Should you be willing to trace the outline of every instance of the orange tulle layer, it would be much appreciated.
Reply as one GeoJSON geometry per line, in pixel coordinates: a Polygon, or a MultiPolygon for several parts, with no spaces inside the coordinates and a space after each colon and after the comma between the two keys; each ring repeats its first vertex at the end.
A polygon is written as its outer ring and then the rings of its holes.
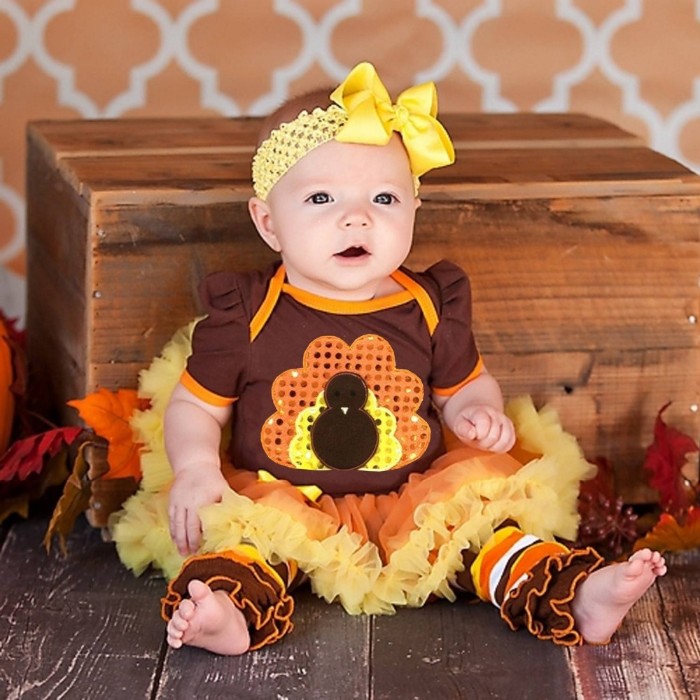
{"type": "Polygon", "coordinates": [[[256,502],[288,514],[301,524],[314,540],[326,537],[344,528],[350,533],[357,533],[363,544],[369,542],[376,546],[384,563],[388,562],[393,552],[405,544],[410,534],[417,526],[412,515],[421,504],[448,502],[458,489],[471,482],[511,476],[524,465],[510,454],[493,454],[466,447],[461,447],[450,451],[437,460],[429,470],[421,474],[413,474],[400,490],[386,494],[352,494],[336,497],[324,494],[316,502],[308,500],[298,488],[284,480],[260,481],[256,472],[228,467],[225,472],[229,484],[235,492],[256,502]]]}

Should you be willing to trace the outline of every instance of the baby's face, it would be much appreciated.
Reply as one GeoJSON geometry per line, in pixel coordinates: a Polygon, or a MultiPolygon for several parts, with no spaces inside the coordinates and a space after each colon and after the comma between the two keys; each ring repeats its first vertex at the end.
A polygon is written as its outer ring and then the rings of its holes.
{"type": "Polygon", "coordinates": [[[265,205],[268,213],[262,231],[260,222],[255,221],[264,239],[282,255],[290,284],[310,292],[333,299],[362,300],[373,298],[391,273],[402,264],[410,251],[416,210],[420,203],[414,193],[414,185],[408,159],[399,137],[394,136],[387,146],[348,144],[332,141],[315,148],[290,169],[274,186],[265,205]]]}

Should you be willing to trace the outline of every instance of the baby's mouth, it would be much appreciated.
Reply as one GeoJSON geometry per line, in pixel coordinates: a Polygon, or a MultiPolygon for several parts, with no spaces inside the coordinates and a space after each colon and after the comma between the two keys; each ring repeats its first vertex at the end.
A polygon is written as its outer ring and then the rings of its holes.
{"type": "Polygon", "coordinates": [[[340,252],[335,255],[345,258],[354,258],[363,256],[369,254],[367,250],[362,246],[351,246],[340,252]]]}

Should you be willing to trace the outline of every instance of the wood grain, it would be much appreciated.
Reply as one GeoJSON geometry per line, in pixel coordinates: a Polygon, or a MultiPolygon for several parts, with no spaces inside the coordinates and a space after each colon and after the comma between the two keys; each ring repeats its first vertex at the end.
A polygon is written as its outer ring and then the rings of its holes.
{"type": "Polygon", "coordinates": [[[491,605],[437,602],[418,610],[404,610],[392,617],[353,617],[315,598],[308,590],[296,594],[295,630],[280,643],[243,657],[223,658],[190,647],[172,652],[164,644],[164,627],[158,613],[163,580],[146,576],[136,579],[121,566],[112,545],[101,540],[99,532],[80,520],[68,543],[68,557],[45,553],[40,545],[49,518],[33,516],[27,521],[14,518],[0,526],[0,697],[10,700],[51,700],[62,698],[170,700],[174,698],[317,699],[355,698],[359,700],[404,699],[560,698],[564,700],[668,700],[697,698],[700,690],[700,609],[697,603],[700,584],[700,551],[669,556],[670,572],[636,605],[609,646],[565,650],[522,633],[510,633],[491,605]]]}
{"type": "Polygon", "coordinates": [[[295,595],[297,606],[294,617],[295,630],[279,643],[256,652],[233,658],[220,658],[196,649],[169,651],[166,655],[157,697],[166,700],[175,697],[239,698],[245,700],[276,698],[313,698],[333,700],[339,698],[371,698],[369,670],[371,665],[370,617],[350,617],[338,606],[327,606],[306,590],[295,595]]]}
{"type": "Polygon", "coordinates": [[[659,583],[660,603],[663,613],[664,623],[673,652],[679,666],[684,688],[688,698],[700,698],[700,631],[700,558],[697,550],[676,554],[669,558],[670,575],[663,578],[659,583]]]}
{"type": "MultiPolygon", "coordinates": [[[[419,270],[445,257],[467,270],[472,282],[475,333],[481,350],[508,397],[528,393],[559,408],[566,428],[578,436],[588,457],[606,456],[614,465],[625,498],[646,501],[651,495],[639,473],[656,412],[668,401],[674,402],[667,418],[683,431],[700,436],[700,366],[696,360],[700,342],[700,178],[679,164],[644,147],[637,138],[608,123],[581,115],[453,115],[444,118],[459,153],[455,166],[434,171],[425,178],[409,266],[419,270]]],[[[65,424],[77,419],[64,402],[99,388],[134,387],[139,373],[177,329],[200,313],[195,288],[205,274],[223,268],[238,270],[260,268],[275,258],[255,233],[245,205],[251,193],[250,156],[259,120],[193,118],[33,123],[28,127],[28,323],[31,394],[40,409],[65,424]]]]}
{"type": "Polygon", "coordinates": [[[71,538],[67,560],[55,553],[47,557],[40,544],[48,520],[40,519],[17,525],[10,530],[0,556],[0,579],[2,583],[0,598],[0,696],[9,700],[36,700],[50,698],[146,698],[153,684],[162,641],[162,625],[158,618],[158,601],[161,583],[136,579],[119,564],[111,547],[100,541],[99,532],[82,524],[71,538]]]}
{"type": "Polygon", "coordinates": [[[525,632],[512,633],[500,618],[495,607],[486,603],[470,604],[459,600],[456,604],[438,602],[417,610],[406,610],[393,617],[378,617],[373,620],[373,692],[370,697],[380,700],[435,698],[474,700],[522,698],[526,699],[557,698],[563,700],[575,698],[571,674],[564,654],[560,648],[540,641],[525,632]],[[537,679],[537,683],[527,682],[526,678],[537,679]]]}
{"type": "Polygon", "coordinates": [[[698,552],[669,556],[669,572],[632,608],[612,642],[606,646],[583,646],[569,651],[578,696],[584,698],[631,698],[643,700],[692,700],[697,697],[700,680],[700,670],[697,662],[698,638],[700,611],[697,604],[698,582],[698,552]]]}

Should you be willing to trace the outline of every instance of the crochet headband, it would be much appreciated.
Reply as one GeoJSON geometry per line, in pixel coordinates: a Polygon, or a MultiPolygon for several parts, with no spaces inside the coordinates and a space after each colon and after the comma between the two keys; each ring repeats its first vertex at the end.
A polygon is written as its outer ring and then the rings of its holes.
{"type": "Polygon", "coordinates": [[[449,135],[437,119],[437,95],[434,83],[430,82],[407,89],[398,98],[396,104],[392,104],[389,94],[370,63],[360,63],[350,73],[346,79],[329,97],[334,104],[326,109],[316,108],[311,112],[303,111],[291,122],[280,124],[258,148],[252,163],[253,186],[256,196],[264,201],[273,187],[288,170],[313,149],[333,139],[340,142],[373,145],[386,145],[395,131],[401,136],[415,180],[433,168],[445,166],[454,162],[454,151],[449,135]]]}

